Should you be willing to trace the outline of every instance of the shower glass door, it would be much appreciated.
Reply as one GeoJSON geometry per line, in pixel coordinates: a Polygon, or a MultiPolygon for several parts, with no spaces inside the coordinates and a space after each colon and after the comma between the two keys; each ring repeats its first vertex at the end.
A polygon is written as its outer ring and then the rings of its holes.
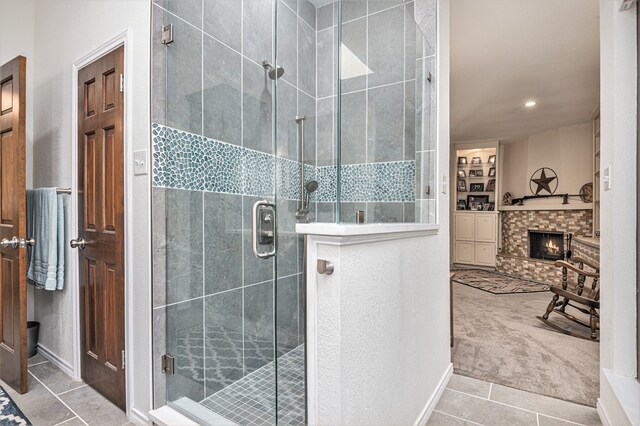
{"type": "MultiPolygon", "coordinates": [[[[156,369],[164,368],[165,373],[156,373],[155,406],[165,403],[203,424],[305,424],[305,405],[303,240],[295,234],[295,221],[314,220],[315,202],[302,203],[301,165],[304,153],[315,160],[315,81],[308,81],[307,75],[315,77],[314,64],[304,58],[315,58],[315,15],[303,17],[295,1],[267,0],[186,0],[179,2],[154,0],[153,13],[153,123],[154,331],[166,327],[163,334],[153,333],[156,369]],[[304,131],[308,144],[303,150],[299,148],[304,131]]],[[[313,167],[309,166],[306,180],[313,180],[313,167]]]]}

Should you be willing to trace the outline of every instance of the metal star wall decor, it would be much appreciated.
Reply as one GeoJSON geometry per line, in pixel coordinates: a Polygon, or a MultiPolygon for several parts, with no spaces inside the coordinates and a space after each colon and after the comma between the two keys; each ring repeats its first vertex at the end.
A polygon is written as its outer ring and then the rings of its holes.
{"type": "Polygon", "coordinates": [[[532,176],[530,180],[530,188],[531,192],[535,195],[550,195],[554,194],[557,189],[558,185],[558,179],[557,174],[553,170],[549,168],[544,167],[535,171],[532,176]]]}

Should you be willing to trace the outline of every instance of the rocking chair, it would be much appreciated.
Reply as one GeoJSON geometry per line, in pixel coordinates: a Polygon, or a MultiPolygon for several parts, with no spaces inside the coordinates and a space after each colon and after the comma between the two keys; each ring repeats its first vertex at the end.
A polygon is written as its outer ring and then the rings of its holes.
{"type": "Polygon", "coordinates": [[[586,336],[567,330],[548,320],[551,313],[555,312],[574,322],[590,329],[590,339],[597,340],[599,327],[599,298],[600,294],[599,283],[599,267],[588,262],[578,257],[572,259],[578,266],[566,261],[556,261],[554,266],[562,268],[562,286],[551,285],[550,290],[554,295],[543,316],[536,317],[559,332],[573,336],[589,340],[586,336]],[[565,311],[568,305],[589,316],[589,323],[576,317],[565,311]],[[569,270],[577,274],[577,281],[569,280],[569,270]],[[592,279],[591,286],[584,286],[588,277],[592,279]],[[586,264],[594,272],[583,270],[586,264]],[[562,296],[563,300],[559,300],[562,296]]]}

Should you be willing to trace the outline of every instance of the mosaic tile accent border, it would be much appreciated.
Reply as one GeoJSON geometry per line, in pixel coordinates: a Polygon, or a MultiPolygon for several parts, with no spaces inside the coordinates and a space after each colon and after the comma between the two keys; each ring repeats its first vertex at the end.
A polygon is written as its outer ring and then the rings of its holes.
{"type": "MultiPolygon", "coordinates": [[[[153,156],[153,186],[158,187],[258,196],[273,197],[277,188],[279,197],[291,200],[300,200],[300,187],[299,183],[300,163],[287,159],[153,123],[152,128],[153,156]]],[[[415,200],[415,161],[399,161],[346,165],[342,166],[342,202],[410,202],[415,200]]],[[[319,183],[318,191],[312,200],[322,202],[334,202],[337,197],[337,166],[314,167],[305,164],[305,174],[308,179],[316,179],[319,183]]]]}

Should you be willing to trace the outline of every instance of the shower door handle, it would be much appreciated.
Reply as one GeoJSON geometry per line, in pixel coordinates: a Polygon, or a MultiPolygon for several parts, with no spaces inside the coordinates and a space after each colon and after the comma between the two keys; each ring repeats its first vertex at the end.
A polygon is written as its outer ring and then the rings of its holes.
{"type": "Polygon", "coordinates": [[[274,204],[270,203],[266,200],[262,200],[255,203],[253,207],[252,222],[252,247],[254,255],[259,259],[267,259],[276,255],[277,239],[275,235],[276,229],[276,208],[274,204]],[[273,247],[268,251],[259,251],[259,245],[265,245],[273,247]]]}

